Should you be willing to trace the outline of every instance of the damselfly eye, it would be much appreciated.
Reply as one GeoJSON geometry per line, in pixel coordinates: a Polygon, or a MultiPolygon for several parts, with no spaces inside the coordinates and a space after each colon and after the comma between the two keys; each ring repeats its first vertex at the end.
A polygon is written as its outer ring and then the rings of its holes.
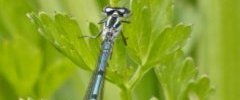
{"type": "Polygon", "coordinates": [[[118,9],[119,13],[123,13],[122,14],[126,12],[126,9],[118,9]]]}
{"type": "Polygon", "coordinates": [[[121,17],[125,17],[129,16],[130,12],[127,8],[121,8],[117,9],[118,12],[121,17]]]}
{"type": "Polygon", "coordinates": [[[108,16],[113,14],[115,10],[115,9],[109,7],[105,7],[104,9],[104,13],[108,16]]]}

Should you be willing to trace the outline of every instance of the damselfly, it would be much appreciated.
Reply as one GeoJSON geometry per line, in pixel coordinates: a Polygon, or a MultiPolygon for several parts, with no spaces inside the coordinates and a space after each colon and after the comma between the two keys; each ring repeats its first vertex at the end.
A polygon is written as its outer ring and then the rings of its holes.
{"type": "Polygon", "coordinates": [[[104,76],[108,59],[112,52],[112,49],[114,42],[115,39],[118,35],[120,33],[125,44],[127,44],[126,41],[126,39],[121,30],[122,28],[122,23],[128,23],[128,21],[124,21],[124,18],[128,17],[131,11],[126,8],[116,7],[106,7],[103,9],[104,15],[105,13],[106,18],[100,21],[101,22],[99,23],[104,25],[102,31],[96,36],[85,36],[83,37],[96,38],[101,35],[102,35],[103,40],[101,50],[101,52],[98,60],[97,67],[92,77],[92,79],[89,85],[88,91],[87,92],[85,96],[85,100],[95,100],[99,99],[101,95],[104,82],[104,76]]]}

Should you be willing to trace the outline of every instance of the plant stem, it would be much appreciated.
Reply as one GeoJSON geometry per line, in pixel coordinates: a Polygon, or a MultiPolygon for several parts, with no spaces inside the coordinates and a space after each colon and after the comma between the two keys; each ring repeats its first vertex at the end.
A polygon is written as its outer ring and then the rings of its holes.
{"type": "Polygon", "coordinates": [[[124,86],[120,89],[122,89],[121,94],[122,100],[132,100],[132,95],[131,97],[132,89],[128,88],[125,86],[124,86]]]}

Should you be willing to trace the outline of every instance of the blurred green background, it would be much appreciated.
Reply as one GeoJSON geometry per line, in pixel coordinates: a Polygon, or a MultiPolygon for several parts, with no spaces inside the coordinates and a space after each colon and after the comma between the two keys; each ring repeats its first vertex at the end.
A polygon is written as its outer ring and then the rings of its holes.
{"type": "MultiPolygon", "coordinates": [[[[25,13],[43,11],[49,13],[62,12],[72,16],[80,23],[90,20],[97,23],[101,16],[98,12],[98,8],[95,0],[0,0],[0,82],[0,100],[16,100],[20,98],[26,99],[30,97],[38,99],[42,98],[56,100],[79,100],[82,98],[88,83],[91,73],[83,70],[79,68],[68,59],[58,52],[55,48],[51,46],[49,42],[42,38],[34,26],[27,17],[25,13]]],[[[184,52],[195,59],[197,66],[201,73],[207,74],[210,78],[211,82],[215,87],[215,91],[212,95],[210,100],[237,100],[240,96],[240,81],[238,77],[240,69],[240,9],[240,0],[174,0],[174,6],[173,23],[181,22],[193,24],[193,28],[191,37],[184,48],[184,52]]],[[[118,92],[108,92],[112,90],[120,91],[118,88],[110,83],[106,82],[107,87],[105,91],[113,94],[106,94],[106,100],[119,97],[118,92]]],[[[88,27],[84,24],[80,24],[81,27],[88,27]]],[[[83,32],[88,30],[82,30],[83,32]]]]}

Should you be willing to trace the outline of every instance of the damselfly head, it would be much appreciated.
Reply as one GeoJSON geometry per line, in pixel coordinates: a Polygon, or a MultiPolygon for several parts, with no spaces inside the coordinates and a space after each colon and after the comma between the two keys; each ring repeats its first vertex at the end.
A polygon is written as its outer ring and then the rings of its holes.
{"type": "Polygon", "coordinates": [[[124,17],[128,17],[130,14],[130,10],[126,8],[122,7],[105,7],[103,11],[107,16],[115,16],[124,17]]]}

